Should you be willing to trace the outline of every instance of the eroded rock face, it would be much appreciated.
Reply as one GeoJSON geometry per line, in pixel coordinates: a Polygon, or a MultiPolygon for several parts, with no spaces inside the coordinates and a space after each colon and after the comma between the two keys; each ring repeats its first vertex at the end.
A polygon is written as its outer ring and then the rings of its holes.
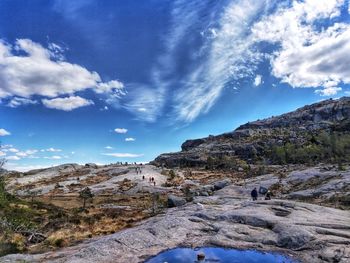
{"type": "Polygon", "coordinates": [[[350,212],[300,202],[280,200],[258,201],[254,202],[241,195],[237,195],[236,186],[230,185],[208,197],[196,197],[194,202],[185,204],[184,206],[168,209],[166,213],[147,220],[132,228],[110,235],[94,239],[74,247],[65,248],[60,251],[34,255],[10,255],[0,258],[0,262],[13,262],[17,260],[23,260],[35,262],[140,262],[165,250],[177,247],[216,246],[271,251],[276,251],[287,254],[303,262],[313,263],[324,262],[335,262],[344,263],[350,261],[350,212]],[[276,211],[284,211],[283,216],[276,214],[276,211]]]}
{"type": "Polygon", "coordinates": [[[335,130],[339,132],[349,132],[350,128],[350,97],[344,97],[338,100],[327,100],[300,108],[295,111],[278,116],[247,123],[239,127],[234,131],[216,136],[211,136],[199,139],[185,141],[181,146],[182,150],[181,152],[162,154],[153,161],[155,165],[171,167],[189,167],[206,166],[208,157],[217,158],[222,158],[223,156],[234,157],[253,163],[255,158],[258,156],[270,161],[266,153],[272,146],[280,146],[287,142],[297,145],[303,145],[309,140],[310,135],[315,135],[322,131],[326,131],[335,130]]]}

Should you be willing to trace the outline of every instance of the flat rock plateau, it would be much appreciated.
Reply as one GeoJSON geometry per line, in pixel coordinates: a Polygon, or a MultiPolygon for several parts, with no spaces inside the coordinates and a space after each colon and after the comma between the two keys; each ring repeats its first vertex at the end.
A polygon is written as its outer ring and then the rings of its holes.
{"type": "Polygon", "coordinates": [[[52,252],[31,255],[27,254],[13,254],[0,258],[0,262],[130,262],[140,262],[165,250],[177,247],[189,247],[212,246],[247,249],[255,249],[265,251],[278,251],[304,262],[350,262],[350,211],[297,201],[307,199],[322,204],[319,192],[339,187],[339,179],[349,188],[350,170],[340,172],[333,168],[319,167],[290,172],[282,180],[272,174],[263,175],[258,179],[236,180],[220,190],[215,191],[214,187],[215,183],[206,185],[208,195],[202,192],[203,187],[198,188],[202,193],[195,196],[193,201],[179,207],[170,208],[158,215],[140,222],[135,226],[110,235],[94,238],[77,245],[52,252]],[[250,189],[255,186],[270,187],[278,181],[289,190],[272,200],[264,200],[260,196],[257,201],[251,201],[249,197],[250,189]],[[291,190],[296,182],[300,185],[304,184],[306,188],[309,178],[319,177],[318,183],[313,182],[313,191],[303,191],[301,187],[291,190]]]}

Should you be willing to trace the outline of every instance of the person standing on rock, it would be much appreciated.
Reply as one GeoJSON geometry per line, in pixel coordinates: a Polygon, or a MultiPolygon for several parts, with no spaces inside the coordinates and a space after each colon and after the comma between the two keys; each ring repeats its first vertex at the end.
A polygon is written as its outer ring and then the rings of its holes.
{"type": "Polygon", "coordinates": [[[251,192],[251,196],[254,202],[255,200],[256,202],[258,195],[257,188],[255,187],[251,192]]]}
{"type": "Polygon", "coordinates": [[[265,200],[271,200],[271,192],[272,191],[268,190],[265,196],[265,200]]]}

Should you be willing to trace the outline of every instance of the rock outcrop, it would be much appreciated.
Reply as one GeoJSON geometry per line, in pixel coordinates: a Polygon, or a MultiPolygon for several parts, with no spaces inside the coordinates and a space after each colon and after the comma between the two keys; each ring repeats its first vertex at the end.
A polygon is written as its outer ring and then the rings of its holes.
{"type": "Polygon", "coordinates": [[[215,136],[192,140],[188,140],[182,144],[180,152],[162,154],[155,159],[152,163],[159,166],[176,167],[182,167],[201,166],[208,165],[208,158],[219,158],[228,157],[243,160],[249,163],[253,163],[257,160],[262,160],[268,163],[272,163],[270,152],[273,147],[282,146],[289,142],[295,146],[301,146],[310,142],[318,144],[314,136],[319,135],[321,131],[330,132],[336,131],[342,134],[349,134],[350,128],[350,97],[344,97],[337,100],[327,100],[300,108],[295,111],[288,113],[279,116],[247,123],[242,125],[232,132],[227,133],[215,136]]]}

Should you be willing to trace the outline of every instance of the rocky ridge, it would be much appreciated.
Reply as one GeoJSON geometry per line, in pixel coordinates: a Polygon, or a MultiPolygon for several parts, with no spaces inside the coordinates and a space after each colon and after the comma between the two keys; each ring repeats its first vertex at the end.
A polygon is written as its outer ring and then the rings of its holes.
{"type": "Polygon", "coordinates": [[[348,134],[350,130],[350,97],[344,97],[337,100],[327,100],[300,108],[292,112],[278,116],[247,123],[239,127],[234,131],[215,136],[211,136],[204,138],[186,141],[182,144],[180,152],[162,154],[155,159],[152,163],[160,166],[175,167],[188,167],[203,166],[208,164],[208,158],[223,158],[224,156],[231,157],[243,160],[249,163],[254,163],[257,161],[262,161],[268,164],[272,162],[268,152],[274,147],[281,146],[290,143],[297,146],[305,144],[311,140],[316,140],[312,137],[319,135],[321,131],[330,132],[336,131],[342,134],[348,134]]]}

